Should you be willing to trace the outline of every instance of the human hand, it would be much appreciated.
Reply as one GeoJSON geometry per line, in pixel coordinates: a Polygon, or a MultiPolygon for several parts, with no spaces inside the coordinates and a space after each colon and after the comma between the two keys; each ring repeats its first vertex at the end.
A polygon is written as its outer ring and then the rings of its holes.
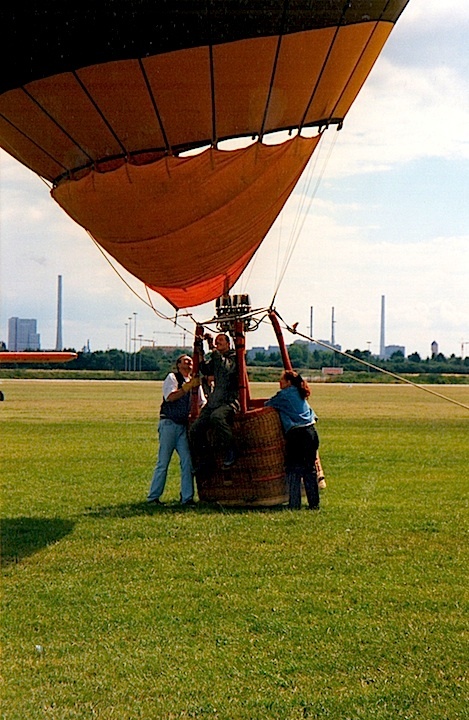
{"type": "Polygon", "coordinates": [[[192,389],[198,387],[200,384],[200,378],[198,377],[194,377],[189,381],[184,383],[182,387],[183,391],[186,393],[190,392],[192,389]]]}
{"type": "Polygon", "coordinates": [[[209,333],[205,333],[203,337],[207,342],[208,346],[209,346],[210,350],[212,350],[214,346],[213,338],[211,334],[209,333]]]}

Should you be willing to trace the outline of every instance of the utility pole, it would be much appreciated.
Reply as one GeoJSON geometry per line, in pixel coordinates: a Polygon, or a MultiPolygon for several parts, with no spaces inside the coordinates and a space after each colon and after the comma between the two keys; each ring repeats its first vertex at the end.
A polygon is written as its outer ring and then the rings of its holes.
{"type": "Polygon", "coordinates": [[[461,362],[463,365],[464,361],[464,353],[465,353],[464,349],[465,345],[469,345],[469,341],[462,341],[461,344],[461,362]]]}
{"type": "Polygon", "coordinates": [[[128,324],[126,321],[125,326],[125,340],[124,361],[124,371],[127,371],[127,366],[128,362],[127,361],[127,356],[128,336],[128,324]]]}
{"type": "Polygon", "coordinates": [[[131,351],[132,326],[132,317],[128,317],[129,323],[129,331],[128,342],[128,346],[126,346],[126,352],[128,352],[128,359],[127,368],[129,372],[132,368],[131,351]]]}
{"type": "Polygon", "coordinates": [[[133,370],[136,371],[136,364],[137,336],[136,332],[137,326],[137,314],[135,311],[133,314],[134,318],[134,322],[133,349],[133,370]]]}
{"type": "Polygon", "coordinates": [[[57,304],[57,321],[56,344],[56,351],[63,351],[62,328],[62,275],[58,275],[58,281],[57,304]]]}
{"type": "Polygon", "coordinates": [[[385,340],[385,297],[383,294],[381,297],[381,315],[380,338],[380,348],[379,355],[380,359],[386,359],[385,340]]]}

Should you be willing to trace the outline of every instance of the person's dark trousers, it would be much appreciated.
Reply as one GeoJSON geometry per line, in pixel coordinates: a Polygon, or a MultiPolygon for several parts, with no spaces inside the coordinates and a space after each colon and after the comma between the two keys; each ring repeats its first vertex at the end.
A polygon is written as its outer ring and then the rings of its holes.
{"type": "Polygon", "coordinates": [[[319,507],[319,492],[317,482],[317,475],[315,470],[306,470],[302,468],[295,468],[287,471],[287,480],[289,491],[289,509],[301,509],[301,484],[302,478],[304,485],[308,504],[310,509],[315,509],[319,507]]]}
{"type": "Polygon", "coordinates": [[[194,421],[189,433],[191,452],[197,464],[197,458],[204,457],[208,449],[209,443],[207,437],[207,433],[209,429],[213,429],[214,435],[213,439],[217,447],[224,451],[233,448],[234,442],[232,428],[234,417],[234,409],[229,405],[223,405],[213,410],[205,406],[201,411],[199,417],[194,421]]]}
{"type": "Polygon", "coordinates": [[[301,470],[294,471],[294,470],[288,471],[286,476],[289,493],[289,509],[296,510],[301,508],[301,470]]]}
{"type": "Polygon", "coordinates": [[[208,457],[209,444],[207,434],[210,427],[210,412],[207,412],[207,408],[203,408],[199,416],[190,427],[189,432],[189,443],[192,460],[195,472],[200,468],[207,463],[208,457]]]}
{"type": "Polygon", "coordinates": [[[320,502],[316,470],[306,470],[303,475],[303,481],[308,502],[309,508],[311,509],[315,509],[319,507],[319,500],[320,502]]]}
{"type": "Polygon", "coordinates": [[[189,432],[189,438],[191,449],[204,448],[207,444],[207,433],[210,426],[210,419],[211,411],[206,407],[201,410],[199,416],[190,427],[189,432]]]}
{"type": "Polygon", "coordinates": [[[233,434],[232,429],[234,418],[234,410],[232,406],[228,405],[223,405],[213,410],[206,406],[202,409],[199,416],[194,422],[190,429],[190,439],[191,445],[207,445],[206,434],[211,427],[214,432],[216,445],[224,449],[233,445],[233,434]]]}
{"type": "Polygon", "coordinates": [[[234,409],[229,405],[222,405],[211,412],[210,422],[214,432],[215,441],[220,448],[224,450],[232,448],[234,442],[232,429],[234,420],[234,409]]]}

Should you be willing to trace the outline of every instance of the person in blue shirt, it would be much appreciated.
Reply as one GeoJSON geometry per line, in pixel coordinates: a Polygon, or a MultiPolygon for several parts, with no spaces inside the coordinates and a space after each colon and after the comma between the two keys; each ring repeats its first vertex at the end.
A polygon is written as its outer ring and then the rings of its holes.
{"type": "Polygon", "coordinates": [[[285,465],[289,494],[289,509],[301,509],[301,481],[303,481],[308,503],[310,509],[319,509],[319,494],[316,467],[316,457],[319,445],[319,441],[315,426],[317,418],[313,410],[306,401],[311,392],[307,383],[296,371],[286,369],[282,374],[280,380],[280,391],[274,396],[265,402],[266,406],[272,407],[278,411],[285,435],[285,465]]]}

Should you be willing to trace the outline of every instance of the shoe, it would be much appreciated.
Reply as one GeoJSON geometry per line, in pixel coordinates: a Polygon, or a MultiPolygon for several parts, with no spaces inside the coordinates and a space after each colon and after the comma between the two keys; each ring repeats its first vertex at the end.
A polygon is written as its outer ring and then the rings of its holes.
{"type": "Polygon", "coordinates": [[[190,499],[184,502],[181,502],[181,505],[185,507],[196,507],[197,503],[192,499],[190,499]]]}
{"type": "Polygon", "coordinates": [[[165,505],[158,499],[160,498],[154,498],[156,499],[151,499],[147,501],[148,503],[149,504],[161,506],[165,505]]]}
{"type": "Polygon", "coordinates": [[[314,506],[309,506],[309,509],[312,510],[318,511],[320,506],[318,505],[312,505],[314,506]]]}
{"type": "Polygon", "coordinates": [[[324,478],[318,478],[318,488],[320,489],[324,489],[327,487],[326,482],[324,478]]]}
{"type": "Polygon", "coordinates": [[[223,462],[223,468],[226,469],[231,467],[236,461],[237,457],[236,453],[234,449],[229,449],[227,453],[223,462]]]}

